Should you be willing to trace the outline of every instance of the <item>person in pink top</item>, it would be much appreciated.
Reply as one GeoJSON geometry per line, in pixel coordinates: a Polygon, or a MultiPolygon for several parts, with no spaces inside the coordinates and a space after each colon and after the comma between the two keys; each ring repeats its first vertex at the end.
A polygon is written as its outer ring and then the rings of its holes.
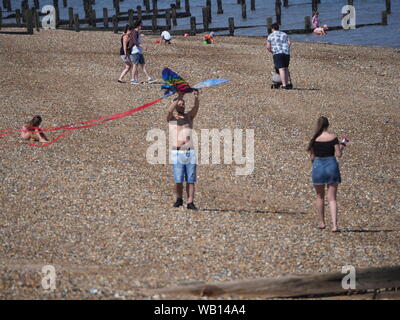
{"type": "Polygon", "coordinates": [[[319,15],[318,11],[314,11],[313,14],[312,18],[312,22],[313,28],[318,28],[319,26],[319,21],[318,17],[319,15]]]}
{"type": "Polygon", "coordinates": [[[43,143],[48,142],[48,140],[44,133],[41,130],[39,126],[41,124],[42,120],[41,116],[35,116],[35,117],[24,125],[21,129],[21,137],[25,140],[34,141],[38,141],[43,143]]]}

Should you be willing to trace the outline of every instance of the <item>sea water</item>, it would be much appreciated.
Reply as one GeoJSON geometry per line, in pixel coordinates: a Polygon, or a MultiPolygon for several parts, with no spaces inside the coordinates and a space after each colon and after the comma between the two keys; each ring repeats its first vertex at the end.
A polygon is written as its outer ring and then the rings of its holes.
{"type": "MultiPolygon", "coordinates": [[[[400,0],[391,0],[391,13],[388,17],[388,25],[364,27],[347,30],[328,31],[327,36],[317,36],[313,34],[296,34],[289,36],[296,41],[364,45],[400,47],[400,0]]],[[[224,13],[217,15],[217,0],[212,0],[212,22],[209,28],[228,27],[228,17],[233,17],[235,21],[235,26],[255,26],[255,27],[235,30],[235,35],[250,36],[266,36],[266,18],[271,17],[275,22],[275,0],[255,0],[256,6],[256,11],[250,11],[250,0],[246,0],[247,6],[247,19],[242,19],[241,5],[237,4],[237,0],[222,0],[224,13]]],[[[282,7],[281,30],[304,29],[304,16],[311,16],[311,0],[289,0],[289,8],[282,7]]],[[[385,0],[354,0],[353,4],[356,10],[356,24],[379,23],[381,19],[381,12],[386,9],[385,0]]],[[[322,0],[318,7],[320,24],[326,24],[330,26],[341,26],[342,15],[341,11],[343,6],[347,4],[347,0],[322,0]]],[[[198,28],[202,28],[202,9],[206,4],[206,0],[191,0],[190,3],[192,16],[196,17],[198,28]]],[[[97,17],[102,17],[103,13],[102,8],[108,8],[110,18],[115,12],[112,0],[96,0],[94,7],[97,17]]],[[[125,0],[120,3],[120,10],[125,12],[129,9],[135,9],[140,4],[144,10],[143,0],[125,0]]],[[[84,17],[83,0],[68,0],[68,7],[74,7],[74,13],[78,13],[80,17],[84,17]]],[[[178,25],[172,30],[190,29],[190,18],[178,19],[178,25]]],[[[169,8],[171,3],[175,3],[175,0],[158,0],[158,9],[169,8]]],[[[68,8],[64,8],[62,0],[59,0],[60,15],[63,20],[68,18],[68,8]]],[[[11,0],[13,10],[20,8],[21,0],[11,0]]],[[[53,0],[40,0],[41,7],[47,4],[53,5],[53,0]]],[[[158,25],[165,25],[165,19],[158,19],[158,25]]],[[[151,20],[144,20],[144,26],[151,26],[151,20]]],[[[185,0],[181,0],[181,7],[180,11],[184,11],[185,0]]],[[[29,0],[29,6],[33,7],[33,0],[29,0]]],[[[3,10],[3,17],[7,16],[7,12],[3,10]]],[[[226,34],[225,31],[218,34],[226,34]]]]}

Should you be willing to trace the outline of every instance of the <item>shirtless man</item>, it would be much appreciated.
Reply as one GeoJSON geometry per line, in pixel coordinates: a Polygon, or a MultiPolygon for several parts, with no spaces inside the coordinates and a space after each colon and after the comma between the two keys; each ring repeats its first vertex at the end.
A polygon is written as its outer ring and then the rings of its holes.
{"type": "Polygon", "coordinates": [[[172,147],[171,154],[171,163],[173,167],[174,178],[175,184],[175,188],[177,199],[173,206],[174,207],[179,207],[183,205],[183,183],[185,179],[187,183],[186,187],[187,199],[187,209],[197,210],[193,202],[194,200],[194,196],[196,177],[196,158],[191,137],[192,137],[191,132],[193,128],[193,121],[197,114],[199,107],[199,91],[194,91],[195,102],[192,110],[185,114],[185,102],[183,98],[184,93],[178,93],[179,95],[177,99],[168,107],[167,120],[168,121],[172,147]],[[176,114],[174,114],[174,110],[176,110],[176,114]]]}

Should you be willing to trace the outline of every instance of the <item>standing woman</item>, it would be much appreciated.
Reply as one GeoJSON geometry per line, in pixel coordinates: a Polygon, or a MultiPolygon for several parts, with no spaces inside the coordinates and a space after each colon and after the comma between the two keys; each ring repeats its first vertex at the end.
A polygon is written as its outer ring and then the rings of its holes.
{"type": "Polygon", "coordinates": [[[337,204],[336,197],[339,183],[341,183],[341,178],[338,163],[336,159],[342,157],[342,151],[345,145],[344,143],[339,143],[337,136],[328,132],[329,122],[326,117],[321,116],[318,120],[316,130],[314,135],[310,142],[307,150],[310,154],[311,161],[313,162],[312,175],[312,179],[317,195],[316,204],[316,208],[319,214],[320,220],[319,229],[325,229],[324,203],[325,193],[325,185],[327,185],[327,196],[332,219],[332,232],[338,232],[337,221],[337,204]]]}
{"type": "Polygon", "coordinates": [[[118,80],[119,83],[125,83],[122,81],[124,76],[130,71],[132,67],[132,63],[130,59],[131,50],[132,48],[130,47],[131,39],[133,28],[132,26],[126,25],[123,35],[121,37],[121,42],[120,55],[125,65],[125,69],[122,72],[118,80]]]}
{"type": "Polygon", "coordinates": [[[140,32],[142,28],[142,22],[143,21],[139,20],[134,23],[132,35],[131,39],[132,47],[130,59],[133,65],[132,71],[132,75],[131,84],[140,84],[139,79],[139,71],[143,71],[147,77],[147,83],[153,83],[157,81],[149,75],[146,68],[145,61],[143,54],[143,46],[141,45],[141,41],[140,32]]]}

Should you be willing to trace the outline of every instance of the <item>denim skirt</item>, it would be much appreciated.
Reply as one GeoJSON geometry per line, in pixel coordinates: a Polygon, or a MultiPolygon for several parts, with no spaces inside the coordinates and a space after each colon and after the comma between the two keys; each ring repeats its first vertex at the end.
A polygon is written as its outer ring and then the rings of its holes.
{"type": "Polygon", "coordinates": [[[335,157],[316,157],[313,162],[312,175],[312,181],[314,185],[320,185],[337,183],[341,183],[341,177],[338,163],[335,157]]]}

